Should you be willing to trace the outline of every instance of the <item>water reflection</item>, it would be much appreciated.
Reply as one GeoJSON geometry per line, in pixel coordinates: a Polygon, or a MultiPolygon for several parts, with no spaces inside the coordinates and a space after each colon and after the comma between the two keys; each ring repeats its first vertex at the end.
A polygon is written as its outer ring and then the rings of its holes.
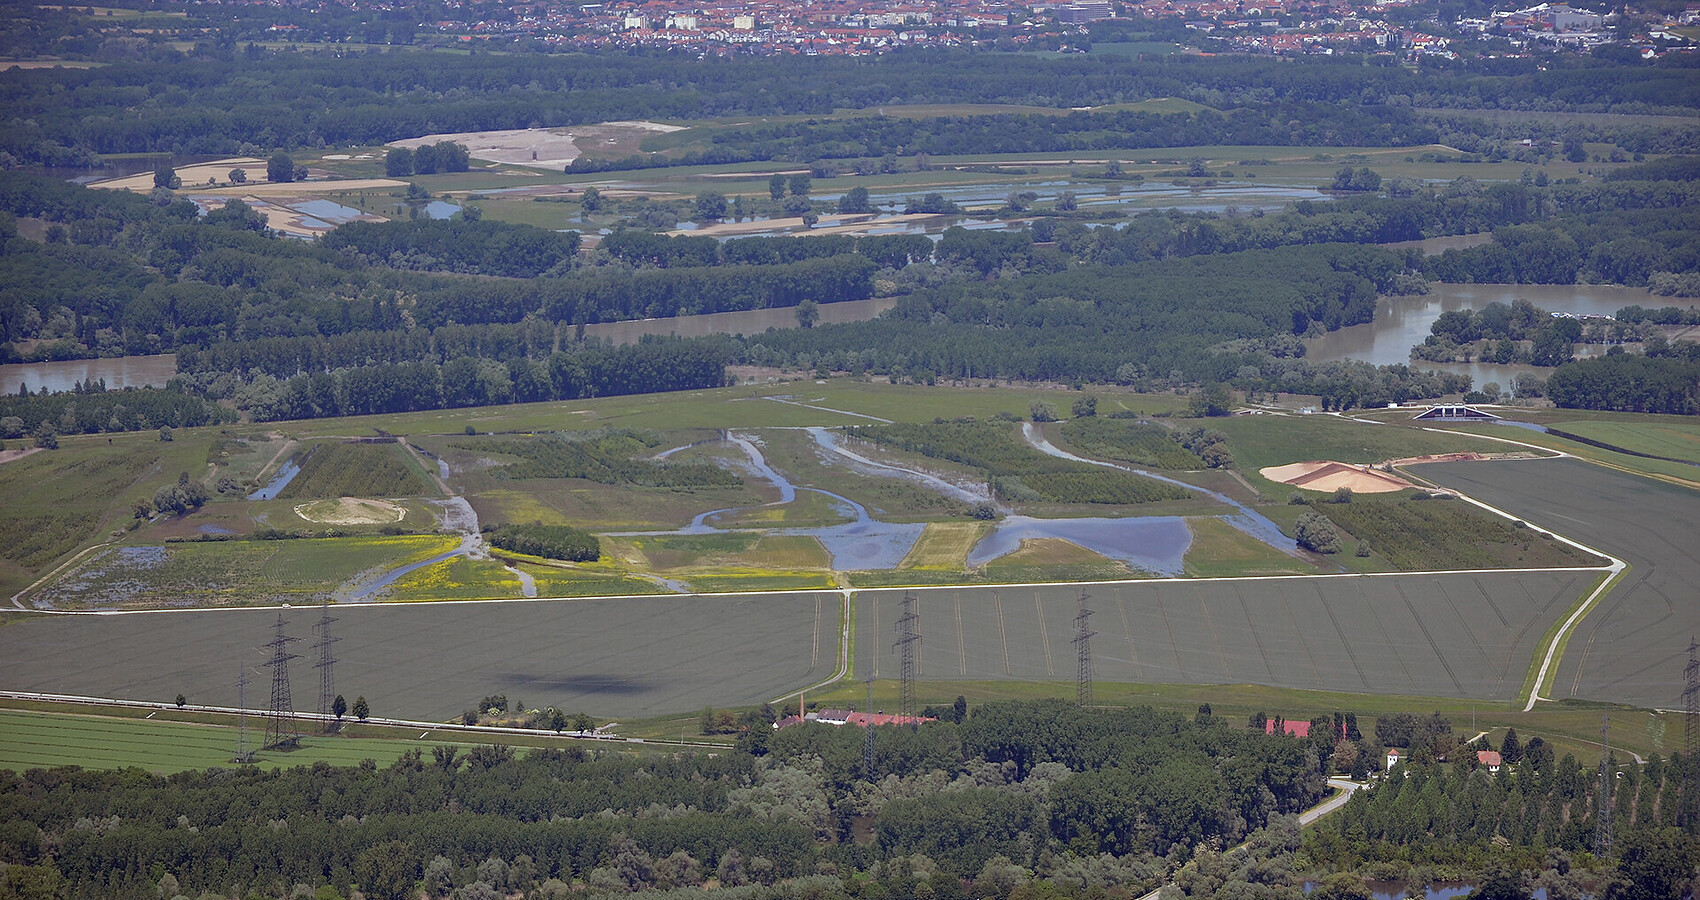
{"type": "MultiPolygon", "coordinates": [[[[1431,325],[1444,312],[1456,310],[1478,310],[1496,301],[1507,305],[1524,298],[1543,310],[1581,315],[1612,315],[1628,304],[1652,307],[1700,305],[1700,299],[1681,299],[1652,296],[1645,289],[1598,285],[1436,284],[1428,295],[1409,297],[1386,297],[1379,302],[1374,322],[1343,328],[1307,342],[1307,357],[1318,362],[1352,358],[1378,365],[1412,364],[1419,368],[1471,375],[1477,386],[1493,381],[1507,387],[1519,372],[1547,372],[1533,367],[1479,363],[1455,364],[1410,360],[1409,350],[1429,337],[1431,325]]],[[[1604,353],[1604,347],[1583,348],[1583,356],[1604,353]]]]}
{"type": "Polygon", "coordinates": [[[0,365],[0,393],[16,394],[21,386],[28,386],[33,393],[45,389],[54,393],[73,390],[76,384],[103,381],[111,391],[125,388],[162,387],[176,374],[175,354],[12,364],[0,365]]]}

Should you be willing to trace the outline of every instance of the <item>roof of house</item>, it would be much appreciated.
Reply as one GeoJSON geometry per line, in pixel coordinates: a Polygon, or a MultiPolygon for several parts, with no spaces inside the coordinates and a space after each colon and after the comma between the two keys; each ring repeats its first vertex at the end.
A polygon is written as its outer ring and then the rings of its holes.
{"type": "Polygon", "coordinates": [[[1486,750],[1477,751],[1477,758],[1480,764],[1491,767],[1496,767],[1502,765],[1502,756],[1498,751],[1486,750]]]}
{"type": "MultiPolygon", "coordinates": [[[[1283,721],[1282,726],[1283,733],[1297,738],[1305,738],[1309,736],[1311,725],[1308,721],[1283,721]]],[[[1273,718],[1265,721],[1265,734],[1274,734],[1276,722],[1273,718]]]]}

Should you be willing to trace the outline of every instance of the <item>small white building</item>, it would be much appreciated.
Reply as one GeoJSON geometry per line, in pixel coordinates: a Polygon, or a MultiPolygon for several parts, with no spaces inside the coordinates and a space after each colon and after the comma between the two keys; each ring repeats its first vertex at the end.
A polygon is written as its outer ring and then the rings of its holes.
{"type": "Polygon", "coordinates": [[[1396,748],[1390,748],[1387,753],[1386,758],[1386,770],[1390,772],[1400,761],[1400,751],[1396,748]]]}

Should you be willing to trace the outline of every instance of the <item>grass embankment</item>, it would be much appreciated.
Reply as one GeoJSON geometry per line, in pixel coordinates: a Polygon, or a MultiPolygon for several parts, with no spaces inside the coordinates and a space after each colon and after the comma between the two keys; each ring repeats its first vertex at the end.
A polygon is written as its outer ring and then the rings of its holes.
{"type": "Polygon", "coordinates": [[[453,548],[459,542],[453,537],[403,535],[269,541],[224,541],[125,546],[99,550],[31,598],[33,602],[56,609],[115,609],[169,606],[239,606],[286,602],[298,604],[327,601],[339,585],[370,569],[421,561],[453,548]]]}
{"type": "MultiPolygon", "coordinates": [[[[1200,424],[1226,434],[1239,472],[1266,496],[1283,500],[1299,489],[1264,478],[1257,472],[1262,468],[1312,460],[1327,460],[1355,464],[1368,464],[1422,455],[1462,452],[1503,453],[1516,448],[1463,434],[1438,433],[1399,423],[1374,425],[1326,415],[1257,415],[1202,420],[1200,424]]],[[[1312,496],[1323,496],[1317,492],[1302,492],[1312,496]]]]}

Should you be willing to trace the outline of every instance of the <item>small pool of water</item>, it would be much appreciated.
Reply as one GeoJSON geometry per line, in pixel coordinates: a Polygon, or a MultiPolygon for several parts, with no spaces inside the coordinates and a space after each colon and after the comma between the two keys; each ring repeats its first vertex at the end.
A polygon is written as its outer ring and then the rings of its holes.
{"type": "Polygon", "coordinates": [[[364,214],[358,209],[343,205],[327,199],[313,199],[289,204],[290,209],[327,223],[339,225],[358,218],[364,214]]]}
{"type": "Polygon", "coordinates": [[[253,500],[272,500],[300,473],[301,467],[293,457],[284,463],[270,481],[263,487],[251,493],[246,499],[253,500]]]}
{"type": "Polygon", "coordinates": [[[433,219],[448,219],[462,210],[460,206],[440,200],[432,200],[422,207],[423,213],[433,219]]]}

